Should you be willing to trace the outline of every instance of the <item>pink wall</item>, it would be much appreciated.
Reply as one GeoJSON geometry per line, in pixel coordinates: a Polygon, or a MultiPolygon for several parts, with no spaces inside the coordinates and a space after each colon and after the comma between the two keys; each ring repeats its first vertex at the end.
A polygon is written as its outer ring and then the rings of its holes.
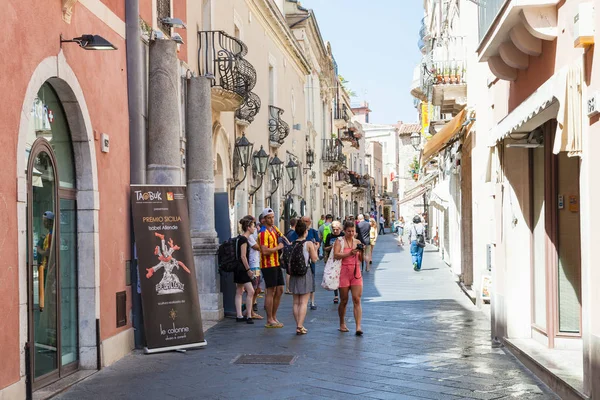
{"type": "MultiPolygon", "coordinates": [[[[86,33],[100,34],[120,49],[116,51],[104,52],[85,51],[74,44],[66,44],[63,48],[66,59],[76,75],[81,86],[88,106],[93,130],[98,133],[109,133],[111,140],[110,154],[101,153],[99,141],[95,141],[99,179],[100,203],[99,227],[100,235],[101,333],[103,340],[126,328],[115,329],[115,292],[125,290],[124,260],[129,259],[129,206],[128,197],[129,171],[129,154],[125,41],[81,5],[76,4],[71,25],[62,21],[61,2],[22,2],[18,0],[9,0],[4,9],[6,37],[19,39],[0,41],[0,53],[3,59],[3,73],[0,77],[0,83],[6,96],[0,96],[0,109],[2,113],[0,120],[0,145],[3,150],[3,158],[11,161],[4,164],[0,181],[0,210],[0,226],[2,230],[0,249],[4,255],[4,265],[0,288],[0,348],[3,352],[0,367],[0,389],[19,380],[19,356],[18,269],[17,248],[16,153],[21,111],[27,86],[35,69],[41,61],[50,56],[56,56],[60,51],[59,34],[71,38],[86,33]]],[[[106,1],[116,5],[119,1],[106,1]]]]}

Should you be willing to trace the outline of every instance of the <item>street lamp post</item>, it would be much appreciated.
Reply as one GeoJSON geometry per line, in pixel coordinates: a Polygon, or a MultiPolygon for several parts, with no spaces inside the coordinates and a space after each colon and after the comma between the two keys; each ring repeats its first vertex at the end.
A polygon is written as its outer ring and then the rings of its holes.
{"type": "Polygon", "coordinates": [[[253,166],[260,178],[260,182],[256,188],[253,188],[249,194],[250,197],[254,196],[257,191],[259,190],[263,183],[264,177],[266,173],[268,167],[269,157],[261,145],[260,151],[254,153],[253,158],[253,166]]]}
{"type": "Polygon", "coordinates": [[[243,169],[244,175],[241,180],[232,184],[231,190],[232,202],[235,197],[235,189],[246,179],[248,166],[250,165],[250,159],[252,152],[253,148],[253,144],[248,141],[244,134],[241,135],[243,136],[236,141],[234,150],[239,160],[240,164],[243,169]]]}
{"type": "Polygon", "coordinates": [[[295,182],[297,178],[297,172],[298,166],[291,158],[290,160],[286,166],[286,171],[288,175],[288,176],[292,183],[292,187],[291,188],[285,195],[285,197],[289,196],[292,192],[295,186],[295,182]]]}
{"type": "Polygon", "coordinates": [[[282,177],[283,171],[283,162],[275,155],[271,160],[269,164],[271,168],[272,177],[276,182],[276,186],[270,194],[268,198],[270,206],[272,202],[272,197],[278,189],[279,183],[282,177]]]}
{"type": "Polygon", "coordinates": [[[417,132],[413,132],[411,135],[410,140],[411,138],[411,143],[415,150],[418,150],[421,142],[421,134],[417,132]]]}

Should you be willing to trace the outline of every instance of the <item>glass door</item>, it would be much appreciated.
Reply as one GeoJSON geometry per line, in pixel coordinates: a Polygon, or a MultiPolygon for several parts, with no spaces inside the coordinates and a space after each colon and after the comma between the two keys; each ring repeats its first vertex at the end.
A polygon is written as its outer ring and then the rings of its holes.
{"type": "Polygon", "coordinates": [[[29,332],[32,356],[32,374],[35,381],[45,378],[51,380],[58,374],[59,362],[59,333],[57,327],[58,314],[57,257],[55,234],[56,224],[56,172],[54,159],[51,150],[46,142],[39,146],[40,150],[32,154],[30,173],[30,186],[28,208],[30,234],[28,242],[30,246],[29,269],[30,297],[29,308],[29,332]]]}
{"type": "Polygon", "coordinates": [[[60,259],[60,305],[61,327],[61,367],[72,366],[77,367],[78,355],[78,304],[77,255],[77,225],[76,202],[74,198],[75,193],[65,192],[61,190],[59,203],[60,215],[59,249],[60,259]]]}

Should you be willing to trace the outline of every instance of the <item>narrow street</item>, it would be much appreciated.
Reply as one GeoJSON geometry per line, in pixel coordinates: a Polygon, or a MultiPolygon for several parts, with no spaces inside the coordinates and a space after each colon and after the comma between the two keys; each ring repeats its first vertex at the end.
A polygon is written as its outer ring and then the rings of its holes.
{"type": "MultiPolygon", "coordinates": [[[[337,306],[332,303],[333,294],[319,288],[317,295],[318,311],[308,311],[306,327],[310,333],[296,337],[291,309],[291,296],[284,296],[278,318],[286,325],[283,329],[266,329],[260,321],[253,325],[242,324],[228,318],[206,332],[208,346],[201,350],[148,356],[137,351],[76,385],[60,395],[59,399],[293,399],[446,399],[557,399],[554,395],[511,356],[502,349],[491,349],[488,318],[470,303],[453,280],[448,268],[433,250],[426,249],[422,271],[418,273],[411,270],[409,249],[397,247],[393,235],[380,236],[375,252],[374,269],[365,274],[363,304],[364,309],[363,338],[353,335],[352,305],[348,307],[347,320],[351,333],[338,333],[337,306]],[[233,361],[242,354],[289,355],[296,357],[291,365],[236,365],[233,361]]],[[[320,262],[316,268],[322,273],[323,266],[320,262]]],[[[262,298],[258,304],[262,312],[262,298]]]]}

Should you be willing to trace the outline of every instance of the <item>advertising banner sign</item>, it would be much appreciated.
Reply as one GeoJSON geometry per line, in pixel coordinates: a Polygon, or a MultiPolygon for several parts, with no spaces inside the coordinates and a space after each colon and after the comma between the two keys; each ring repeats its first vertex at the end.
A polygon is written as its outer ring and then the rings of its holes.
{"type": "Polygon", "coordinates": [[[182,186],[131,185],[132,212],[140,281],[146,341],[146,353],[192,348],[206,345],[203,333],[194,262],[191,243],[186,188],[182,186]]]}

